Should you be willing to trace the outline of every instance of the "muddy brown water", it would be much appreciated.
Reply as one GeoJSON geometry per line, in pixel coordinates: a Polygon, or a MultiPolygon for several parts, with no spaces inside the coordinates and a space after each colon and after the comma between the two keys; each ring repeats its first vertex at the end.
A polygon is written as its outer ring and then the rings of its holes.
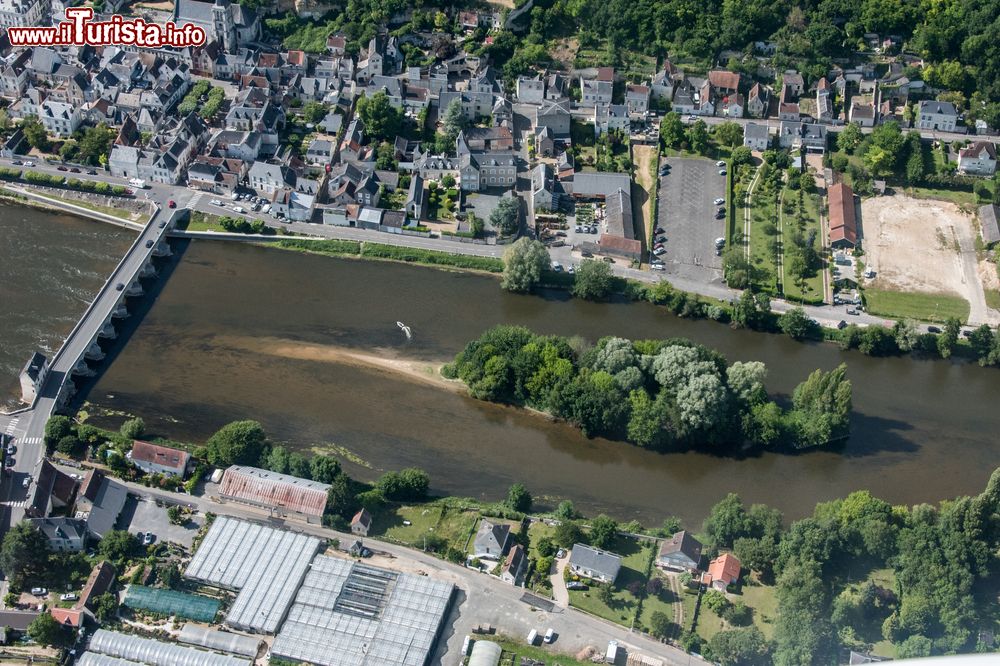
{"type": "Polygon", "coordinates": [[[767,502],[794,518],[810,513],[815,503],[866,488],[894,503],[932,502],[981,489],[998,461],[998,414],[990,404],[1000,393],[1000,372],[958,362],[870,358],[829,345],[801,345],[781,336],[733,330],[713,322],[682,320],[646,303],[595,304],[567,298],[562,292],[523,297],[502,292],[494,278],[402,265],[314,256],[238,244],[198,241],[180,249],[146,312],[132,319],[131,336],[89,392],[88,399],[102,407],[143,416],[151,429],[179,439],[200,441],[227,421],[256,418],[275,439],[301,449],[333,442],[367,462],[371,466],[345,465],[352,474],[368,480],[387,469],[417,466],[428,470],[435,491],[496,501],[513,481],[523,482],[537,497],[573,499],[579,509],[655,524],[672,513],[696,525],[726,492],[738,492],[749,502],[767,502]],[[658,454],[620,442],[583,438],[576,429],[517,409],[488,404],[383,370],[337,361],[337,349],[433,361],[447,360],[486,328],[502,322],[522,324],[542,333],[583,336],[593,341],[606,334],[637,338],[687,337],[724,352],[730,360],[762,360],[770,367],[769,391],[785,395],[812,370],[847,363],[855,391],[851,438],[839,449],[794,455],[764,454],[742,459],[701,453],[658,454]],[[330,348],[331,353],[275,354],[275,341],[317,349],[330,348]],[[414,337],[408,342],[395,322],[410,325],[414,337]]]}

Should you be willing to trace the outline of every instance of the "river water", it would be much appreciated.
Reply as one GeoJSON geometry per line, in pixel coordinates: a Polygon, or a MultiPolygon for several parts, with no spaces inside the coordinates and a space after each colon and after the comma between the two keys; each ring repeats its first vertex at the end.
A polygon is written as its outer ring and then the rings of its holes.
{"type": "Polygon", "coordinates": [[[347,449],[371,466],[345,465],[352,474],[369,480],[383,471],[413,465],[428,470],[435,491],[495,500],[515,481],[523,482],[537,497],[573,499],[579,508],[652,524],[673,513],[695,525],[726,492],[739,492],[747,501],[770,503],[794,518],[810,513],[815,503],[866,488],[894,503],[930,502],[980,490],[1000,459],[996,436],[1000,418],[990,402],[1000,395],[1000,372],[957,362],[870,358],[825,344],[804,345],[781,336],[734,330],[710,321],[685,321],[647,304],[596,304],[567,298],[563,293],[523,297],[502,292],[494,278],[395,264],[336,259],[235,244],[199,241],[181,249],[147,312],[132,319],[132,336],[89,393],[89,400],[108,409],[142,415],[152,429],[179,439],[201,440],[227,421],[257,418],[273,438],[300,449],[333,444],[347,449]],[[762,360],[770,367],[769,390],[786,394],[811,371],[847,362],[854,389],[853,436],[837,450],[793,455],[764,454],[744,459],[700,453],[657,454],[623,443],[582,437],[576,429],[519,410],[485,403],[383,370],[339,362],[335,351],[346,348],[380,355],[446,361],[487,327],[502,322],[522,324],[543,333],[583,336],[593,341],[612,334],[631,338],[685,336],[724,352],[730,360],[762,360]],[[395,322],[409,324],[414,338],[408,342],[395,322]]]}
{"type": "Polygon", "coordinates": [[[51,357],[135,238],[134,233],[117,227],[72,216],[47,212],[0,202],[0,343],[0,409],[8,410],[19,406],[18,374],[32,353],[37,350],[51,357]]]}

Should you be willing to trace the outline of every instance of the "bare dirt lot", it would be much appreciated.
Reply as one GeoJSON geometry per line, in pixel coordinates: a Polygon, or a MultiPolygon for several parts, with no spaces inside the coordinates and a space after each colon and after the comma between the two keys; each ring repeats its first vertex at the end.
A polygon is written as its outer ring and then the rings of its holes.
{"type": "Polygon", "coordinates": [[[960,211],[957,205],[943,201],[913,198],[898,194],[890,196],[869,198],[861,203],[861,223],[866,266],[876,271],[876,277],[869,287],[906,292],[949,293],[965,299],[971,304],[969,323],[990,323],[1000,318],[996,312],[987,309],[975,248],[976,230],[973,217],[960,211]]]}

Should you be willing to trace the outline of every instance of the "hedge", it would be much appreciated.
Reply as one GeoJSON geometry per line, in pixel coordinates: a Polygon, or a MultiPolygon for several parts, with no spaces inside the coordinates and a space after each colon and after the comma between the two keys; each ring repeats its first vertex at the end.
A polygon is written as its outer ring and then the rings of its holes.
{"type": "Polygon", "coordinates": [[[503,261],[496,258],[453,254],[435,251],[365,242],[362,248],[361,256],[366,257],[390,259],[401,261],[433,265],[451,266],[462,268],[498,273],[503,271],[503,261]]]}

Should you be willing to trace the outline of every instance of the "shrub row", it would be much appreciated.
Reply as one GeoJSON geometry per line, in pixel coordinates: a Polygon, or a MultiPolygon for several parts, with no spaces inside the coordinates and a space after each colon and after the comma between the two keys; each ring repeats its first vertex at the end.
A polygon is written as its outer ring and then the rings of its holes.
{"type": "Polygon", "coordinates": [[[447,266],[498,273],[503,271],[503,261],[498,258],[458,255],[442,252],[374,243],[364,243],[360,255],[365,257],[380,258],[423,264],[447,266]]]}

